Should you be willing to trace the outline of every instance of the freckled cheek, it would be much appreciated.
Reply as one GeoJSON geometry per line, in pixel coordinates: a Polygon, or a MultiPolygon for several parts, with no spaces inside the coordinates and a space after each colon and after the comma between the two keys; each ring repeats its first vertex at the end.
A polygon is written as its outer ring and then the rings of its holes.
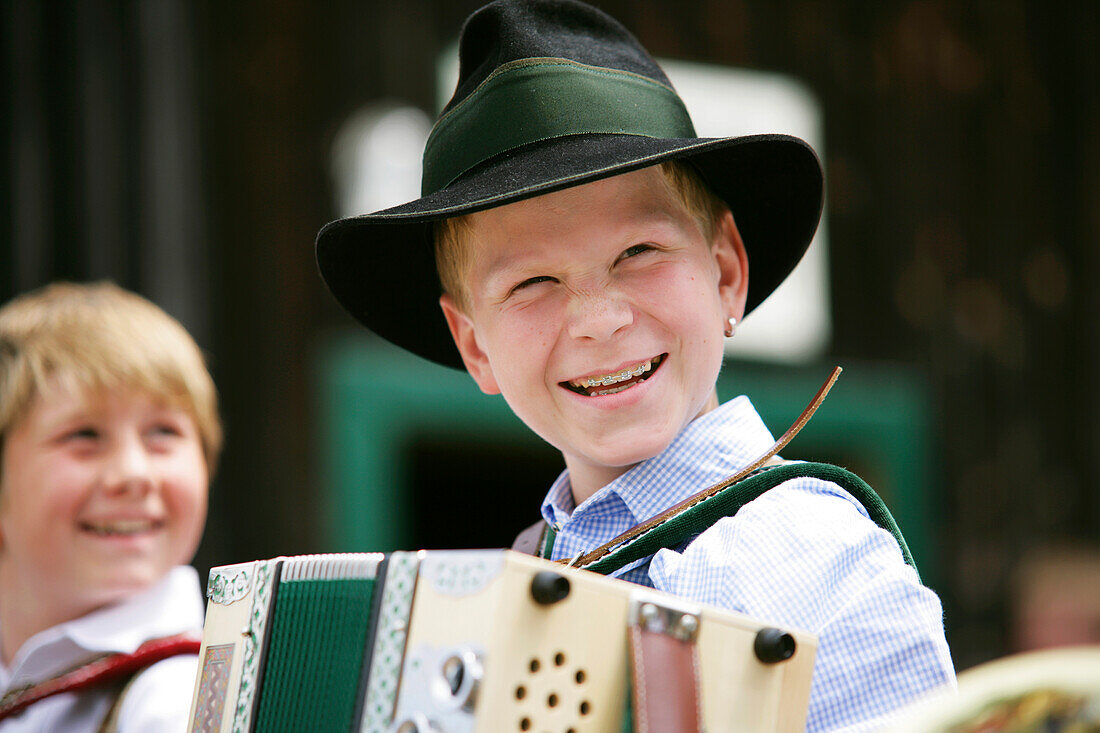
{"type": "Polygon", "coordinates": [[[517,332],[513,334],[513,339],[498,365],[512,384],[542,382],[553,359],[554,338],[544,331],[532,330],[525,332],[517,332]]]}
{"type": "Polygon", "coordinates": [[[564,317],[560,309],[545,305],[530,307],[512,317],[502,320],[495,330],[494,340],[502,350],[514,353],[522,357],[542,353],[553,346],[562,327],[564,317]]]}

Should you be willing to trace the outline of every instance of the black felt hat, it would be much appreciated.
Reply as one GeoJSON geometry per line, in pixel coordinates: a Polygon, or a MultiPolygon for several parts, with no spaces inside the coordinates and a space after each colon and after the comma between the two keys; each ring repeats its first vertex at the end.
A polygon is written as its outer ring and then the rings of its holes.
{"type": "Polygon", "coordinates": [[[816,228],[822,205],[822,172],[816,155],[804,141],[783,134],[710,139],[698,138],[684,105],[659,66],[624,27],[603,12],[575,0],[500,0],[482,8],[469,17],[461,33],[459,78],[456,91],[433,128],[424,150],[422,198],[389,209],[330,222],[317,234],[316,253],[322,278],[341,305],[375,333],[422,357],[460,369],[463,365],[437,301],[441,291],[434,264],[432,221],[497,206],[675,159],[688,161],[731,210],[748,253],[750,274],[746,313],[759,304],[786,278],[804,253],[816,228]]]}

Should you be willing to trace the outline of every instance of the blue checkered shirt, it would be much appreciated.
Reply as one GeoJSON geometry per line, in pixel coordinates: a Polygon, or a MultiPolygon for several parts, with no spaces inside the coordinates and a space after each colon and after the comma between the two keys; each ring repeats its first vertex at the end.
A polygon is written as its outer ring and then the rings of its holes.
{"type": "MultiPolygon", "coordinates": [[[[863,505],[835,484],[810,477],[787,481],[708,529],[685,548],[663,550],[612,575],[683,597],[817,634],[819,640],[806,731],[873,731],[892,721],[891,713],[927,692],[955,684],[954,671],[944,634],[941,603],[934,592],[921,585],[913,569],[905,564],[896,539],[869,519],[863,505]]],[[[543,518],[558,531],[551,555],[556,560],[589,551],[706,487],[736,473],[770,448],[775,441],[746,397],[739,397],[694,420],[663,453],[639,464],[575,507],[567,471],[554,482],[542,506],[543,518]]]]}

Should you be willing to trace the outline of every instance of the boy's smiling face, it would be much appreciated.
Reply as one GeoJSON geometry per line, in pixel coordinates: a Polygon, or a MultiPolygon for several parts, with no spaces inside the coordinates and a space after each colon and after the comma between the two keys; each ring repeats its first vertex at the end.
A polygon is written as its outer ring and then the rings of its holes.
{"type": "Polygon", "coordinates": [[[70,390],[59,386],[37,396],[26,413],[5,437],[0,474],[0,593],[16,593],[28,608],[42,608],[56,624],[151,586],[175,566],[190,562],[200,539],[206,515],[208,474],[199,434],[190,415],[136,390],[70,390]]]}
{"type": "Polygon", "coordinates": [[[717,405],[715,384],[722,360],[724,331],[728,318],[742,316],[747,288],[747,258],[731,216],[724,214],[710,241],[658,169],[652,167],[470,215],[471,262],[465,277],[468,305],[461,311],[447,294],[440,301],[466,367],[484,392],[501,393],[514,412],[536,433],[563,452],[578,503],[635,464],[661,452],[693,418],[717,405]]]}

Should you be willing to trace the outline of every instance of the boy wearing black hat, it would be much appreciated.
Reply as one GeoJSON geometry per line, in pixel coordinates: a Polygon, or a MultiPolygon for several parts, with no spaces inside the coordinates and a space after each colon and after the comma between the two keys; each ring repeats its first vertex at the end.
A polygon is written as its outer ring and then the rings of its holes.
{"type": "MultiPolygon", "coordinates": [[[[562,452],[567,469],[550,489],[541,512],[554,533],[551,558],[570,558],[593,549],[747,466],[774,442],[745,396],[719,406],[715,386],[723,355],[723,338],[787,276],[808,246],[820,215],[822,183],[817,157],[801,140],[781,135],[701,140],[663,72],[622,26],[599,11],[573,0],[527,2],[504,0],[471,15],[462,33],[460,83],[425,145],[423,198],[382,212],[333,222],[320,232],[316,248],[323,278],[339,301],[370,329],[415,353],[450,366],[464,365],[484,393],[499,394],[529,427],[562,452]]],[[[908,702],[955,681],[938,599],[906,564],[897,539],[871,522],[863,504],[835,483],[804,476],[781,484],[684,544],[629,563],[613,575],[689,598],[810,631],[820,636],[807,730],[871,730],[908,702]]]]}

